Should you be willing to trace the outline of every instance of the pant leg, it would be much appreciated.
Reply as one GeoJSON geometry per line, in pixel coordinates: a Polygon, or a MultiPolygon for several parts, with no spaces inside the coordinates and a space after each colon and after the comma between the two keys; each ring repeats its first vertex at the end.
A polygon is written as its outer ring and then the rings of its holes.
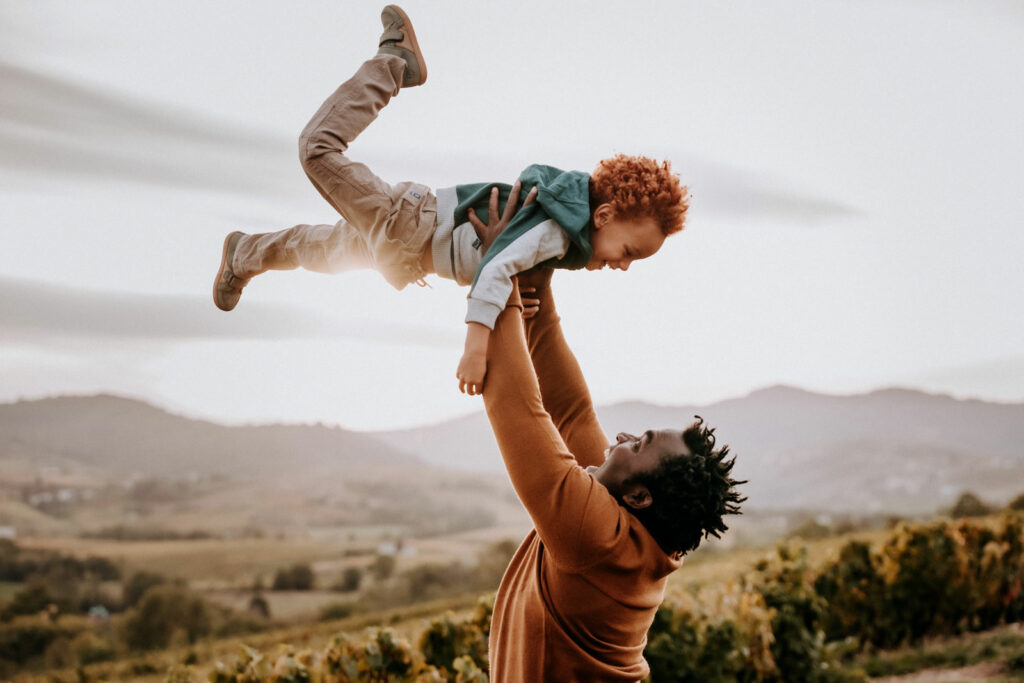
{"type": "Polygon", "coordinates": [[[328,202],[357,230],[371,232],[391,210],[393,188],[362,164],[349,159],[345,154],[349,145],[377,116],[379,112],[398,91],[405,65],[404,61],[394,56],[380,55],[363,64],[356,73],[327,98],[299,136],[300,161],[308,177],[328,202]]]}
{"type": "Polygon", "coordinates": [[[270,270],[288,270],[300,268],[316,272],[332,274],[357,269],[374,268],[374,261],[365,243],[354,228],[343,220],[334,225],[299,225],[277,232],[242,236],[237,245],[232,266],[237,277],[249,278],[270,270]]]}
{"type": "Polygon", "coordinates": [[[307,175],[320,193],[345,219],[362,239],[373,260],[374,265],[392,285],[400,289],[406,284],[422,277],[418,261],[433,232],[436,220],[436,198],[427,186],[411,183],[401,183],[393,186],[382,180],[363,164],[352,160],[346,154],[349,144],[376,118],[380,111],[400,89],[405,67],[405,61],[392,55],[379,55],[364,63],[354,76],[340,86],[323,104],[304,129],[299,140],[300,161],[307,175]]]}

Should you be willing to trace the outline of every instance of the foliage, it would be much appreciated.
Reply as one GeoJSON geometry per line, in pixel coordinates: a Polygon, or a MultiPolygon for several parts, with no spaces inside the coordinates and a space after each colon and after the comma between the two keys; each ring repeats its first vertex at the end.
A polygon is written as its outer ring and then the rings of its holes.
{"type": "Polygon", "coordinates": [[[121,573],[117,565],[107,558],[92,556],[82,559],[52,551],[40,550],[25,550],[9,539],[0,539],[0,581],[28,581],[34,579],[44,580],[51,576],[63,576],[78,581],[92,580],[101,581],[112,581],[121,579],[121,573]]]}
{"type": "Polygon", "coordinates": [[[84,665],[116,659],[118,653],[116,645],[110,640],[92,631],[82,631],[71,642],[71,648],[75,656],[76,662],[84,665]]]}
{"type": "Polygon", "coordinates": [[[394,572],[396,561],[392,555],[378,554],[369,568],[370,572],[376,580],[381,581],[385,580],[391,577],[394,572]]]}
{"type": "Polygon", "coordinates": [[[820,573],[814,587],[827,603],[825,622],[829,638],[853,637],[863,644],[891,648],[905,642],[917,643],[926,636],[945,635],[990,628],[1000,623],[1017,622],[1024,616],[1024,528],[1020,516],[1006,515],[997,527],[967,520],[954,523],[943,522],[898,528],[876,552],[856,541],[843,548],[838,559],[820,573]]]}
{"type": "Polygon", "coordinates": [[[1024,511],[1024,492],[1014,498],[1008,505],[1008,510],[1017,511],[1024,511]]]}
{"type": "Polygon", "coordinates": [[[314,575],[312,569],[309,564],[295,564],[288,568],[282,569],[276,572],[272,586],[273,590],[311,590],[314,585],[314,575]]]}
{"type": "Polygon", "coordinates": [[[442,669],[454,669],[456,661],[467,658],[485,674],[488,670],[487,646],[494,599],[481,598],[469,620],[456,621],[451,611],[433,620],[421,635],[419,642],[419,647],[427,662],[442,669]]]}
{"type": "Polygon", "coordinates": [[[248,604],[248,610],[252,613],[264,618],[270,618],[270,606],[266,599],[262,594],[263,593],[256,591],[251,597],[248,604]]]}
{"type": "Polygon", "coordinates": [[[992,507],[985,503],[976,495],[970,492],[964,492],[958,499],[951,510],[951,516],[955,518],[972,517],[978,517],[988,515],[993,511],[992,507]]]}
{"type": "Polygon", "coordinates": [[[352,615],[355,611],[355,605],[350,602],[335,602],[323,606],[319,612],[319,618],[323,621],[327,621],[346,618],[352,615]]]}
{"type": "Polygon", "coordinates": [[[138,607],[129,612],[122,624],[122,635],[127,646],[134,650],[146,650],[167,647],[177,634],[188,643],[194,643],[202,636],[209,634],[212,628],[210,611],[203,600],[183,586],[171,585],[160,585],[150,588],[141,598],[138,607]]]}
{"type": "Polygon", "coordinates": [[[160,574],[146,571],[140,571],[132,574],[124,583],[122,589],[122,602],[126,608],[135,606],[146,592],[151,588],[155,586],[167,583],[167,578],[160,574]]]}
{"type": "Polygon", "coordinates": [[[343,572],[341,577],[338,582],[333,585],[331,589],[341,592],[352,592],[357,591],[362,583],[363,575],[363,570],[357,567],[348,567],[343,572]]]}
{"type": "Polygon", "coordinates": [[[80,622],[65,619],[55,622],[34,617],[22,617],[5,624],[0,624],[0,662],[9,662],[20,666],[37,657],[41,657],[53,643],[59,639],[72,639],[84,630],[85,626],[80,622]]]}
{"type": "MultiPolygon", "coordinates": [[[[356,681],[374,683],[420,683],[452,681],[456,683],[486,683],[487,675],[468,657],[462,657],[453,662],[451,673],[425,663],[424,656],[391,629],[371,629],[367,630],[362,641],[354,641],[341,634],[334,636],[322,652],[315,652],[310,650],[296,651],[290,646],[281,646],[280,654],[274,659],[253,648],[242,645],[242,655],[230,666],[220,662],[207,678],[212,683],[347,683],[356,681]]],[[[184,683],[192,680],[188,671],[177,667],[168,672],[167,683],[184,683]]]]}

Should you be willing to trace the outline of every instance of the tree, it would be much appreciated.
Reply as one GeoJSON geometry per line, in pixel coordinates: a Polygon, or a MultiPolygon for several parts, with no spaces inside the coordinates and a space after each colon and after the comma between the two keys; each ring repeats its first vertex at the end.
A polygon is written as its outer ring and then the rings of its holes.
{"type": "Polygon", "coordinates": [[[150,588],[167,583],[167,578],[160,574],[145,571],[141,571],[132,574],[124,584],[122,588],[122,600],[125,608],[132,607],[136,605],[142,597],[150,588]]]}
{"type": "Polygon", "coordinates": [[[269,604],[263,595],[257,591],[251,596],[248,606],[249,611],[261,617],[266,618],[270,618],[270,609],[269,604]]]}
{"type": "Polygon", "coordinates": [[[353,592],[359,589],[363,578],[363,570],[357,567],[347,567],[344,571],[340,580],[335,584],[334,589],[343,592],[353,592]]]}
{"type": "Polygon", "coordinates": [[[1013,510],[1024,511],[1024,492],[1012,500],[1008,505],[1008,509],[1013,510]]]}
{"type": "Polygon", "coordinates": [[[382,581],[390,578],[394,571],[396,563],[395,557],[388,555],[378,554],[368,569],[377,581],[382,581]]]}
{"type": "Polygon", "coordinates": [[[978,496],[970,492],[963,492],[951,510],[951,516],[955,518],[983,516],[992,513],[992,508],[981,500],[978,496]]]}
{"type": "Polygon", "coordinates": [[[314,583],[314,575],[311,567],[307,564],[296,564],[289,568],[278,570],[273,581],[273,590],[312,590],[314,583]]]}
{"type": "Polygon", "coordinates": [[[131,649],[142,650],[165,648],[170,644],[175,635],[179,633],[191,644],[211,631],[211,616],[204,601],[184,586],[165,584],[155,586],[146,591],[138,603],[138,607],[130,611],[122,624],[123,638],[131,649]]]}

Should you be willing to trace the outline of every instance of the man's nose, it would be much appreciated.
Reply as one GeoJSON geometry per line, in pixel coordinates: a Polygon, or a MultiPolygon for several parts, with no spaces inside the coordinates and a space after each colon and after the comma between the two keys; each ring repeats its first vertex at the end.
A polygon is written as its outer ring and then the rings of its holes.
{"type": "Polygon", "coordinates": [[[634,437],[624,432],[619,432],[616,437],[616,443],[622,443],[626,441],[630,440],[634,437]]]}

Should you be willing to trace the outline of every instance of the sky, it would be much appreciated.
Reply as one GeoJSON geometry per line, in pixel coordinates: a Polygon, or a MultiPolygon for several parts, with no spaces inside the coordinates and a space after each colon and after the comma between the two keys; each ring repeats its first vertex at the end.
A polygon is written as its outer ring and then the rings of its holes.
{"type": "MultiPolygon", "coordinates": [[[[599,404],[637,399],[668,405],[711,403],[779,382],[830,393],[855,393],[893,385],[998,401],[1024,401],[1024,126],[1024,6],[1016,2],[873,1],[859,2],[406,2],[430,71],[426,85],[401,92],[349,151],[388,181],[414,180],[436,188],[463,182],[510,181],[530,162],[589,171],[601,159],[620,152],[669,159],[694,196],[686,229],[653,257],[623,272],[560,272],[553,285],[563,325],[599,404]]],[[[481,410],[480,398],[459,395],[455,375],[464,333],[465,289],[432,276],[430,288],[395,291],[377,273],[272,272],[255,279],[231,314],[215,310],[209,295],[224,235],[339,220],[305,178],[297,160],[297,136],[324,98],[376,50],[380,6],[367,2],[0,1],[0,401],[104,391],[137,397],[179,413],[226,422],[319,422],[369,430],[425,424],[481,410]]]]}

